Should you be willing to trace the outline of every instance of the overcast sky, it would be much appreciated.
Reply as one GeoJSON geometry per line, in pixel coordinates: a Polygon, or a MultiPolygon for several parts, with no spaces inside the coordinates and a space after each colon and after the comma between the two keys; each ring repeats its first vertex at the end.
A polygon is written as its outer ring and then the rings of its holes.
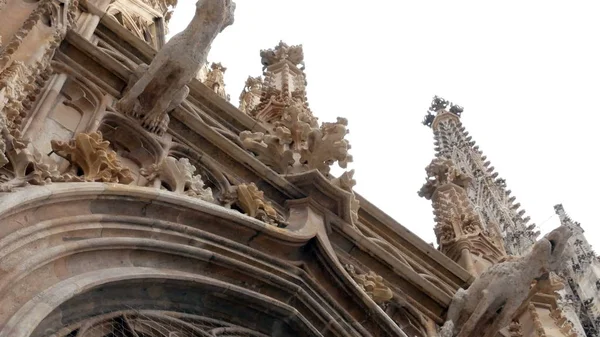
{"type": "MultiPolygon", "coordinates": [[[[559,202],[574,220],[581,222],[589,241],[600,251],[600,233],[598,215],[600,184],[595,171],[600,163],[598,149],[600,134],[596,127],[600,107],[594,103],[600,94],[600,3],[596,1],[446,1],[236,0],[235,22],[215,39],[208,61],[221,62],[227,67],[226,88],[235,107],[247,76],[261,75],[260,50],[274,47],[281,39],[288,44],[302,44],[304,49],[310,106],[320,121],[334,121],[337,116],[348,117],[357,191],[427,242],[435,242],[431,202],[418,197],[417,192],[425,180],[425,167],[433,158],[433,133],[421,123],[433,95],[439,95],[464,107],[463,124],[532,219],[545,233],[560,224],[552,207],[559,202]]],[[[171,34],[181,31],[193,17],[196,0],[180,0],[170,24],[171,34]]]]}

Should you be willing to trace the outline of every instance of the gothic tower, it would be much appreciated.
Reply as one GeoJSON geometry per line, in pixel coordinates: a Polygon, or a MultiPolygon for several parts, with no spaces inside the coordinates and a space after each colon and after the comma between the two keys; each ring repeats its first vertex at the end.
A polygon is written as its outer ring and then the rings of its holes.
{"type": "Polygon", "coordinates": [[[480,272],[485,266],[498,261],[505,255],[519,255],[526,251],[534,242],[539,232],[534,232],[535,224],[527,225],[530,217],[524,217],[525,212],[510,194],[504,179],[499,178],[493,167],[466,131],[460,120],[463,108],[436,96],[423,122],[433,130],[435,142],[435,159],[427,169],[428,175],[427,183],[419,194],[423,197],[432,200],[437,223],[435,230],[441,250],[462,265],[472,270],[473,266],[469,266],[470,259],[480,272]],[[431,185],[441,183],[439,175],[444,169],[456,177],[460,177],[460,183],[451,184],[452,193],[447,192],[450,185],[442,188],[431,185]],[[466,251],[470,252],[471,256],[467,258],[466,251]]]}
{"type": "Polygon", "coordinates": [[[555,211],[559,218],[562,225],[566,226],[571,229],[573,234],[568,243],[565,253],[565,264],[562,273],[563,278],[566,280],[566,286],[561,292],[563,308],[565,315],[572,321],[576,322],[579,320],[586,336],[598,336],[600,329],[600,312],[598,304],[600,300],[600,263],[598,259],[584,235],[584,231],[581,227],[580,223],[572,220],[565,211],[562,204],[554,205],[555,211]]]}

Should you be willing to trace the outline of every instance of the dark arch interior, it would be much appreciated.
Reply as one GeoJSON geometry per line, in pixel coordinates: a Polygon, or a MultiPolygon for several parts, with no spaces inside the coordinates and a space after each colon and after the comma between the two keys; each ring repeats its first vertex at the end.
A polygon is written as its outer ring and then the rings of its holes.
{"type": "MultiPolygon", "coordinates": [[[[173,317],[190,322],[209,321],[220,322],[224,329],[247,331],[230,336],[312,336],[298,318],[262,303],[253,300],[236,298],[232,291],[212,285],[179,280],[151,279],[135,279],[107,284],[79,294],[62,304],[44,319],[34,332],[31,337],[78,336],[78,331],[93,321],[102,321],[105,316],[116,322],[123,317],[143,317],[148,321],[150,316],[153,323],[167,322],[174,327],[173,317]]],[[[130,336],[150,337],[162,336],[156,328],[153,334],[144,334],[142,329],[130,336]]],[[[103,337],[110,337],[120,335],[107,330],[106,334],[99,334],[103,337]]],[[[219,328],[217,323],[212,324],[211,329],[219,328]]],[[[201,330],[203,325],[194,323],[201,330]]],[[[129,336],[124,330],[123,337],[129,336]]],[[[203,334],[199,332],[193,336],[203,334]]]]}

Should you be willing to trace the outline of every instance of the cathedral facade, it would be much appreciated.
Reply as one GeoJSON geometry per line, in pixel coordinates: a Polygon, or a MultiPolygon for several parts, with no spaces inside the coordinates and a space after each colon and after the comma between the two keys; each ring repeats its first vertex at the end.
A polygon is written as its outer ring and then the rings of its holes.
{"type": "Polygon", "coordinates": [[[367,336],[449,337],[454,336],[597,336],[600,323],[597,306],[600,286],[600,266],[580,227],[557,205],[562,226],[542,238],[460,123],[461,108],[436,96],[424,121],[434,132],[436,156],[426,170],[426,180],[418,195],[432,201],[438,249],[426,243],[353,190],[355,183],[351,169],[336,177],[329,172],[334,164],[344,168],[352,161],[346,119],[320,122],[308,105],[302,47],[280,43],[257,54],[257,72],[262,64],[262,76],[248,78],[235,106],[224,86],[225,65],[205,61],[213,40],[234,21],[235,5],[231,0],[197,0],[195,17],[186,29],[166,42],[167,25],[177,0],[0,0],[0,134],[0,337],[367,336]]]}

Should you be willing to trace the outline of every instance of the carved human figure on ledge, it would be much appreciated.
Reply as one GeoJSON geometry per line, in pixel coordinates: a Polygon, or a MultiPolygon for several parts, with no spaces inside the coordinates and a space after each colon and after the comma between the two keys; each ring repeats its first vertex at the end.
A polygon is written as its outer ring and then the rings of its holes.
{"type": "Polygon", "coordinates": [[[565,245],[572,233],[566,226],[560,226],[538,241],[534,245],[529,253],[492,266],[478,277],[467,290],[459,289],[453,299],[448,311],[447,320],[440,333],[440,337],[494,337],[499,330],[509,325],[515,315],[526,301],[532,297],[530,287],[533,282],[547,279],[549,272],[559,270],[565,245]]]}
{"type": "Polygon", "coordinates": [[[240,103],[239,108],[242,112],[249,113],[259,104],[262,91],[263,81],[261,77],[253,77],[249,76],[246,81],[245,86],[240,96],[240,103]]]}
{"type": "Polygon", "coordinates": [[[187,96],[189,92],[187,85],[196,75],[206,61],[212,42],[221,31],[234,22],[235,3],[230,0],[198,0],[194,17],[186,29],[171,38],[168,42],[157,54],[149,66],[141,65],[135,70],[124,95],[117,104],[118,109],[125,113],[142,119],[142,125],[150,131],[161,135],[166,131],[169,121],[168,113],[177,107],[187,96]]]}

